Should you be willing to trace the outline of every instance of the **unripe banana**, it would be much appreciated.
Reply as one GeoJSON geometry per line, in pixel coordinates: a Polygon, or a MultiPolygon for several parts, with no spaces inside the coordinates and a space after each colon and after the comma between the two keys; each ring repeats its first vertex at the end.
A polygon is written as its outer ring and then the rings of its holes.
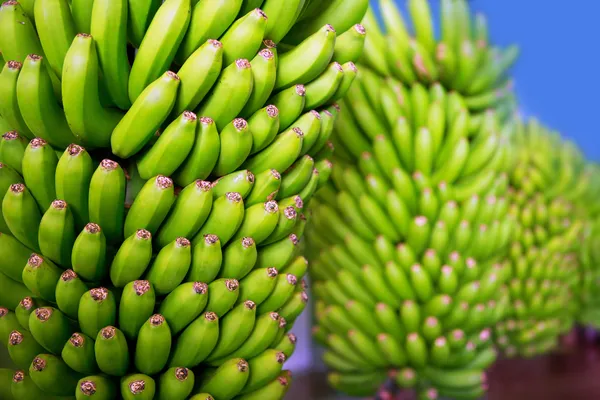
{"type": "Polygon", "coordinates": [[[156,383],[152,377],[142,374],[136,373],[123,377],[120,384],[121,390],[121,395],[124,400],[137,400],[135,399],[149,400],[154,399],[156,391],[156,383]]]}
{"type": "Polygon", "coordinates": [[[212,311],[220,318],[222,317],[232,309],[239,297],[239,282],[234,279],[216,279],[209,285],[210,293],[208,304],[206,305],[206,309],[212,311]]]}
{"type": "MultiPolygon", "coordinates": [[[[47,64],[41,56],[34,54],[29,54],[25,60],[16,86],[17,94],[17,100],[24,120],[33,134],[48,141],[54,146],[65,147],[71,143],[80,141],[73,133],[67,123],[64,112],[61,108],[53,91],[51,76],[47,64]]],[[[62,63],[62,56],[60,62],[62,63]]]]}
{"type": "Polygon", "coordinates": [[[17,318],[14,312],[4,307],[0,307],[0,338],[3,343],[7,343],[9,339],[10,333],[14,330],[19,330],[21,327],[17,318]]]}
{"type": "Polygon", "coordinates": [[[200,117],[194,145],[187,158],[176,172],[174,178],[175,182],[181,186],[186,186],[197,180],[204,179],[208,177],[216,164],[219,153],[220,145],[219,133],[213,120],[207,117],[200,117]]]}
{"type": "Polygon", "coordinates": [[[189,24],[191,7],[190,0],[179,0],[163,3],[157,11],[144,35],[131,70],[128,89],[130,102],[134,103],[149,84],[154,81],[167,70],[174,58],[178,47],[182,41],[189,24]],[[170,28],[165,31],[165,26],[170,28]]]}
{"type": "Polygon", "coordinates": [[[65,56],[63,68],[62,83],[62,93],[64,112],[69,126],[74,135],[89,149],[109,146],[111,134],[123,116],[122,112],[114,109],[104,108],[100,101],[100,95],[98,79],[99,73],[99,63],[94,40],[88,33],[77,34],[65,56]]]}
{"type": "Polygon", "coordinates": [[[56,198],[54,178],[58,160],[56,154],[49,144],[45,140],[38,138],[34,138],[28,145],[24,153],[22,163],[24,180],[38,204],[43,211],[47,210],[52,202],[56,198]]]}
{"type": "Polygon", "coordinates": [[[158,139],[149,149],[139,156],[137,163],[138,171],[142,179],[147,180],[154,176],[159,175],[171,176],[183,163],[192,149],[196,135],[197,125],[197,118],[195,114],[185,110],[181,115],[170,124],[167,127],[160,135],[158,139]]]}
{"type": "Polygon", "coordinates": [[[249,99],[241,112],[241,116],[249,117],[261,109],[271,94],[274,87],[276,76],[276,64],[277,60],[273,52],[267,48],[259,51],[257,55],[253,58],[251,62],[253,78],[253,89],[249,99]]]}
{"type": "Polygon", "coordinates": [[[15,129],[25,137],[31,139],[35,136],[29,129],[23,118],[18,102],[18,95],[17,91],[18,79],[22,66],[22,62],[12,61],[7,61],[4,65],[0,75],[0,88],[4,94],[3,98],[0,101],[0,110],[3,120],[3,125],[7,124],[5,132],[11,129],[15,129]]]}
{"type": "Polygon", "coordinates": [[[0,272],[12,279],[19,282],[23,281],[22,275],[24,267],[27,263],[32,251],[26,247],[12,236],[4,233],[0,233],[0,259],[2,259],[2,263],[0,265],[0,272]]]}
{"type": "Polygon", "coordinates": [[[56,168],[55,181],[56,197],[67,202],[75,220],[75,225],[78,230],[86,224],[89,219],[88,208],[89,189],[91,178],[93,173],[92,160],[89,154],[83,147],[74,144],[70,144],[67,148],[59,160],[56,168]]]}
{"type": "Polygon", "coordinates": [[[136,197],[128,212],[124,226],[124,233],[125,237],[130,237],[138,230],[143,229],[147,231],[151,234],[155,234],[161,224],[166,217],[171,207],[175,200],[173,181],[169,178],[163,175],[159,175],[146,182],[136,197]]]}
{"type": "Polygon", "coordinates": [[[250,335],[255,324],[256,312],[256,304],[251,301],[245,301],[235,307],[221,319],[219,338],[215,347],[207,359],[208,364],[209,363],[231,353],[241,346],[241,345],[250,335]]]}
{"type": "Polygon", "coordinates": [[[94,340],[84,334],[74,333],[66,343],[63,348],[61,355],[62,358],[69,367],[75,371],[84,374],[93,374],[98,371],[98,367],[96,363],[96,359],[94,345],[94,340]]]}
{"type": "Polygon", "coordinates": [[[357,62],[360,58],[363,52],[364,44],[367,33],[365,28],[360,24],[356,24],[338,36],[335,43],[334,53],[332,59],[340,64],[344,64],[348,62],[357,62]]]}
{"type": "Polygon", "coordinates": [[[152,314],[155,303],[155,293],[149,281],[134,281],[127,284],[123,290],[120,301],[119,308],[119,324],[120,328],[128,339],[132,339],[136,338],[142,325],[152,314]]]}
{"type": "Polygon", "coordinates": [[[146,275],[146,279],[152,284],[155,290],[158,295],[164,295],[169,293],[177,287],[184,279],[190,267],[192,257],[189,239],[179,237],[171,243],[161,249],[146,275]]]}
{"type": "Polygon", "coordinates": [[[241,400],[257,400],[265,398],[282,399],[285,395],[289,387],[289,378],[287,374],[288,371],[283,371],[277,378],[260,388],[252,392],[246,393],[236,397],[241,400]]]}
{"type": "Polygon", "coordinates": [[[74,229],[74,220],[71,212],[66,202],[60,200],[56,200],[51,203],[50,207],[41,219],[38,235],[38,240],[41,251],[44,256],[65,267],[69,267],[71,262],[71,250],[75,241],[74,229]]]}
{"type": "Polygon", "coordinates": [[[104,373],[113,376],[124,376],[128,370],[129,364],[129,354],[127,342],[123,333],[119,329],[109,325],[99,331],[95,343],[95,354],[97,363],[100,370],[104,373]]]}
{"type": "Polygon", "coordinates": [[[124,171],[118,163],[104,158],[92,176],[90,184],[89,195],[89,214],[90,222],[99,225],[107,241],[118,243],[123,236],[123,230],[125,207],[125,191],[126,183],[124,171]]]}
{"type": "Polygon", "coordinates": [[[292,165],[300,153],[303,147],[303,139],[304,133],[299,127],[294,127],[280,134],[279,134],[271,144],[255,155],[249,158],[242,166],[251,171],[256,175],[268,169],[274,169],[278,171],[285,171],[292,165]]]}
{"type": "Polygon", "coordinates": [[[75,240],[71,254],[71,264],[74,271],[85,280],[95,282],[99,281],[106,276],[107,272],[106,257],[106,239],[99,225],[89,222],[75,240]]]}
{"type": "Polygon", "coordinates": [[[114,294],[106,288],[101,287],[87,291],[81,298],[79,302],[78,313],[78,320],[81,332],[92,338],[96,338],[101,329],[109,325],[115,324],[116,320],[116,314],[117,308],[114,294]]]}
{"type": "MultiPolygon", "coordinates": [[[[0,158],[3,163],[17,172],[17,173],[22,175],[22,162],[24,154],[28,144],[26,139],[16,131],[8,131],[1,136],[0,143],[0,158]]],[[[15,181],[9,183],[19,183],[15,181]]]]}
{"type": "Polygon", "coordinates": [[[29,258],[25,267],[22,273],[22,279],[24,284],[34,295],[42,298],[47,301],[56,302],[55,289],[58,281],[62,272],[58,267],[49,260],[43,258],[33,252],[29,258]]]}
{"type": "Polygon", "coordinates": [[[91,398],[95,400],[107,400],[115,398],[117,393],[116,384],[112,380],[107,377],[99,375],[91,375],[84,378],[80,379],[77,385],[76,396],[76,400],[83,400],[91,398]]]}
{"type": "Polygon", "coordinates": [[[224,65],[229,65],[239,59],[249,59],[257,53],[262,43],[267,25],[267,15],[261,10],[256,8],[236,20],[219,39],[223,44],[224,48],[223,61],[224,65]]]}
{"type": "Polygon", "coordinates": [[[224,127],[220,134],[221,146],[219,156],[213,172],[214,175],[221,177],[231,173],[239,167],[249,155],[252,147],[252,135],[249,129],[248,124],[243,118],[236,118],[229,124],[224,127]]]}
{"type": "Polygon", "coordinates": [[[284,4],[275,0],[265,0],[262,5],[262,9],[269,18],[265,32],[264,37],[269,39],[278,44],[286,35],[296,22],[302,8],[306,2],[302,0],[294,0],[284,4]]]}
{"type": "Polygon", "coordinates": [[[130,282],[140,278],[144,273],[150,262],[152,257],[152,247],[151,234],[147,230],[139,229],[125,240],[119,248],[114,258],[110,267],[110,277],[111,281],[115,287],[123,287],[130,282]]]}
{"type": "Polygon", "coordinates": [[[46,394],[57,396],[67,396],[72,395],[75,390],[78,381],[82,376],[75,372],[68,367],[60,357],[48,354],[40,354],[33,360],[29,369],[29,375],[36,386],[46,394]]]}
{"type": "Polygon", "coordinates": [[[220,241],[216,235],[208,234],[193,246],[193,250],[192,263],[185,281],[212,282],[217,276],[220,270],[223,256],[220,241]]]}
{"type": "Polygon", "coordinates": [[[273,290],[276,284],[277,270],[273,268],[263,268],[261,269],[256,269],[246,275],[240,283],[240,293],[238,299],[238,303],[243,299],[250,300],[259,305],[268,297],[273,290]]]}
{"type": "Polygon", "coordinates": [[[227,361],[214,371],[207,371],[205,376],[199,376],[197,383],[198,391],[212,394],[216,399],[231,400],[241,392],[249,377],[249,367],[246,361],[238,358],[234,358],[227,361]]]}
{"type": "Polygon", "coordinates": [[[8,353],[12,362],[19,368],[28,368],[32,361],[37,355],[45,352],[45,350],[36,340],[32,335],[32,334],[24,330],[14,330],[10,333],[7,345],[8,353]]]}
{"type": "Polygon", "coordinates": [[[270,295],[262,302],[258,308],[259,315],[260,314],[270,311],[277,310],[283,306],[293,294],[298,280],[294,275],[288,274],[279,274],[274,288],[270,295]]]}
{"type": "Polygon", "coordinates": [[[12,376],[12,383],[10,383],[10,389],[7,395],[10,400],[11,398],[18,399],[41,398],[45,395],[43,391],[37,387],[37,386],[32,380],[30,376],[26,375],[25,370],[16,370],[12,376]]]}
{"type": "Polygon", "coordinates": [[[73,323],[62,313],[57,309],[50,307],[43,307],[35,310],[30,316],[29,325],[30,331],[36,341],[47,350],[54,354],[60,354],[64,344],[72,334],[71,324],[73,323]]]}
{"type": "Polygon", "coordinates": [[[201,315],[185,328],[176,341],[168,365],[172,367],[176,365],[182,365],[188,367],[193,367],[203,362],[213,350],[219,337],[219,318],[215,313],[210,311],[201,315]]]}
{"type": "Polygon", "coordinates": [[[257,262],[255,268],[260,268],[273,267],[277,269],[281,269],[291,261],[295,255],[299,240],[297,236],[293,233],[287,237],[271,244],[262,247],[260,253],[259,251],[257,262]]]}
{"type": "Polygon", "coordinates": [[[245,237],[240,240],[234,240],[223,250],[223,260],[219,275],[221,278],[240,279],[247,275],[252,269],[256,261],[257,255],[257,250],[255,241],[250,237],[245,237]]]}
{"type": "MultiPolygon", "coordinates": [[[[172,113],[172,117],[182,113],[186,110],[192,110],[196,108],[205,97],[216,81],[221,71],[223,60],[223,48],[222,43],[216,40],[210,39],[205,42],[187,58],[178,72],[182,82],[180,85],[179,92],[172,113]]],[[[180,52],[185,44],[185,41],[180,49],[180,52]]],[[[195,14],[192,14],[192,24],[193,20],[195,14]]]]}
{"type": "Polygon", "coordinates": [[[33,22],[28,18],[19,2],[10,0],[3,3],[0,12],[0,25],[2,28],[0,32],[0,48],[2,48],[2,53],[5,60],[13,60],[19,62],[23,62],[28,54],[42,54],[42,49],[33,22]]]}
{"type": "Polygon", "coordinates": [[[189,396],[193,389],[195,381],[194,372],[184,367],[173,367],[164,372],[160,377],[158,394],[157,395],[159,400],[166,400],[170,399],[177,400],[184,400],[189,396]]]}
{"type": "Polygon", "coordinates": [[[166,320],[170,329],[172,335],[175,335],[181,331],[202,313],[207,306],[208,298],[212,299],[212,295],[208,296],[209,288],[206,284],[199,282],[188,282],[180,285],[167,296],[160,305],[159,312],[166,320]]]}
{"type": "Polygon", "coordinates": [[[237,192],[245,199],[252,189],[254,182],[254,176],[249,170],[240,170],[217,179],[216,181],[212,183],[213,195],[216,198],[223,196],[228,192],[237,192]]]}
{"type": "Polygon", "coordinates": [[[203,239],[205,235],[216,235],[219,239],[222,246],[229,242],[241,225],[244,218],[244,204],[241,194],[234,192],[229,192],[214,201],[212,209],[206,221],[198,233],[193,240],[194,247],[203,239]]]}
{"type": "Polygon", "coordinates": [[[151,375],[161,371],[167,363],[171,347],[171,334],[169,326],[164,317],[159,314],[155,314],[147,320],[141,328],[137,340],[135,354],[135,366],[138,371],[151,375]]]}
{"type": "Polygon", "coordinates": [[[199,1],[193,4],[189,26],[187,31],[176,55],[176,61],[180,64],[189,59],[194,51],[209,39],[215,39],[221,37],[225,31],[235,20],[240,10],[242,4],[242,0],[217,0],[219,1],[207,2],[199,1]]]}
{"type": "Polygon", "coordinates": [[[213,119],[218,129],[222,130],[237,117],[250,97],[253,89],[253,79],[251,65],[247,59],[238,59],[223,70],[218,80],[205,100],[203,100],[196,112],[198,115],[207,116],[213,119]]]}
{"type": "MultiPolygon", "coordinates": [[[[135,96],[132,106],[114,128],[110,137],[110,145],[113,153],[122,158],[128,158],[139,152],[151,139],[157,130],[170,114],[174,106],[180,82],[180,77],[172,71],[167,71],[143,86],[135,96]]],[[[131,92],[132,79],[130,79],[130,98],[131,92]]],[[[140,60],[139,52],[136,61],[140,60]]],[[[132,78],[134,73],[132,68],[132,78]]],[[[182,0],[178,2],[186,2],[182,0]]]]}
{"type": "Polygon", "coordinates": [[[290,127],[293,123],[301,114],[304,109],[304,105],[306,100],[306,90],[304,85],[297,84],[279,92],[270,98],[267,103],[275,106],[279,111],[279,119],[280,123],[279,128],[280,132],[290,127]]]}
{"type": "Polygon", "coordinates": [[[29,332],[29,317],[32,312],[36,309],[42,306],[43,300],[38,300],[28,296],[23,298],[15,309],[14,313],[21,327],[29,332]]]}
{"type": "Polygon", "coordinates": [[[73,270],[66,270],[61,276],[56,286],[56,302],[60,310],[70,318],[76,320],[78,315],[79,301],[83,295],[88,289],[86,285],[77,275],[73,270]]]}

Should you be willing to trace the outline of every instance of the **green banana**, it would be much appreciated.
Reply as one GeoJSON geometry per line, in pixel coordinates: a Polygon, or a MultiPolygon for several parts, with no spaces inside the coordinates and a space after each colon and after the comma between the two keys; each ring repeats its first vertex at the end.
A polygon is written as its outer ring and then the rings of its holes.
{"type": "Polygon", "coordinates": [[[143,229],[154,235],[163,221],[166,217],[175,200],[173,180],[163,175],[159,175],[146,182],[136,197],[127,214],[124,225],[124,233],[125,237],[129,237],[135,234],[136,231],[143,229]]]}
{"type": "Polygon", "coordinates": [[[217,81],[207,96],[196,110],[197,115],[208,116],[213,119],[216,125],[217,129],[222,130],[238,116],[250,97],[253,89],[253,76],[250,62],[246,59],[237,59],[222,71],[217,81]]]}
{"type": "Polygon", "coordinates": [[[53,91],[51,77],[46,63],[42,57],[31,53],[24,61],[22,67],[16,87],[17,93],[17,98],[22,117],[32,133],[58,147],[65,147],[80,140],[72,133],[65,116],[53,91]]]}
{"type": "Polygon", "coordinates": [[[213,282],[220,270],[223,258],[220,240],[216,235],[209,234],[204,236],[203,239],[196,243],[193,247],[192,263],[185,281],[213,282]]]}
{"type": "Polygon", "coordinates": [[[244,299],[253,301],[258,306],[271,294],[277,282],[276,278],[278,275],[278,271],[274,268],[261,268],[253,270],[245,276],[240,283],[238,302],[242,301],[244,299]]]}
{"type": "Polygon", "coordinates": [[[128,1],[124,0],[110,2],[100,0],[94,1],[92,7],[90,32],[96,42],[100,68],[102,72],[102,83],[112,103],[121,109],[126,110],[132,105],[128,95],[128,84],[130,68],[127,52],[127,39],[128,1]]]}
{"type": "Polygon", "coordinates": [[[176,61],[181,65],[186,60],[190,58],[193,52],[209,39],[219,38],[235,20],[240,10],[242,4],[242,0],[219,0],[210,2],[200,1],[193,3],[189,27],[176,54],[176,61]]]}
{"type": "Polygon", "coordinates": [[[28,368],[28,367],[36,356],[44,352],[45,350],[34,338],[30,332],[14,330],[10,333],[7,345],[8,353],[13,363],[19,368],[28,368]]]}
{"type": "Polygon", "coordinates": [[[231,353],[241,346],[245,340],[249,337],[255,324],[256,312],[256,304],[248,300],[240,304],[235,307],[221,319],[219,337],[216,345],[206,360],[208,363],[231,353]]]}
{"type": "Polygon", "coordinates": [[[363,52],[365,40],[367,34],[364,26],[360,24],[356,24],[341,34],[336,39],[332,60],[342,64],[350,62],[357,62],[360,58],[363,52]]]}
{"type": "Polygon", "coordinates": [[[58,161],[56,154],[49,144],[45,140],[38,138],[34,138],[29,144],[24,152],[22,164],[23,170],[23,177],[34,198],[35,198],[41,210],[46,211],[52,202],[56,198],[54,176],[58,161]]]}
{"type": "Polygon", "coordinates": [[[110,325],[103,328],[98,332],[94,346],[96,360],[99,370],[106,374],[113,376],[124,376],[128,370],[129,364],[129,352],[127,342],[123,332],[113,326],[110,325]]]}
{"type": "Polygon", "coordinates": [[[197,126],[197,118],[195,114],[185,110],[177,119],[167,126],[158,139],[149,149],[141,154],[137,161],[137,167],[141,178],[147,180],[154,176],[159,175],[171,176],[183,163],[192,149],[194,143],[197,126]]]}
{"type": "Polygon", "coordinates": [[[65,315],[57,309],[50,307],[37,308],[30,316],[29,321],[30,332],[37,343],[53,354],[60,354],[64,344],[72,334],[71,323],[65,315]]]}
{"type": "Polygon", "coordinates": [[[244,214],[244,204],[241,194],[234,192],[228,192],[223,196],[214,200],[212,209],[206,221],[198,233],[193,240],[194,247],[203,239],[205,235],[216,235],[223,246],[230,241],[243,222],[244,214]]]}
{"type": "Polygon", "coordinates": [[[213,350],[219,337],[219,318],[215,313],[209,311],[199,316],[185,328],[176,341],[170,358],[168,364],[171,367],[178,365],[189,367],[193,367],[203,362],[213,350]]]}
{"type": "Polygon", "coordinates": [[[86,285],[77,275],[73,270],[66,270],[61,276],[57,284],[55,293],[56,297],[56,302],[59,309],[70,318],[75,319],[77,318],[79,305],[79,300],[88,289],[86,285]]]}
{"type": "Polygon", "coordinates": [[[71,263],[73,270],[85,280],[96,282],[106,276],[107,272],[107,266],[105,261],[106,253],[106,239],[99,225],[92,223],[88,223],[74,241],[71,254],[71,263]]]}
{"type": "Polygon", "coordinates": [[[291,126],[301,114],[304,109],[304,105],[306,100],[306,90],[304,85],[297,84],[279,92],[270,98],[267,103],[275,106],[279,113],[279,131],[283,131],[291,126]]]}
{"type": "Polygon", "coordinates": [[[299,127],[293,127],[278,135],[272,143],[258,153],[250,157],[242,166],[251,171],[256,175],[266,170],[273,169],[280,171],[285,171],[292,165],[300,153],[303,147],[303,139],[304,133],[299,127]]]}
{"type": "Polygon", "coordinates": [[[75,241],[74,222],[73,216],[66,202],[59,200],[53,201],[41,220],[38,233],[38,241],[42,254],[58,264],[65,267],[69,267],[71,262],[71,250],[75,241]]]}
{"type": "Polygon", "coordinates": [[[62,272],[56,265],[49,260],[33,253],[29,258],[25,267],[22,273],[22,280],[26,287],[36,296],[48,301],[56,302],[55,289],[62,272]]]}
{"type": "MultiPolygon", "coordinates": [[[[223,63],[223,44],[217,40],[209,39],[187,57],[178,72],[181,82],[178,95],[173,108],[171,116],[177,116],[187,110],[195,110],[208,93],[217,80],[221,71],[223,63]]],[[[196,6],[192,15],[191,25],[193,28],[196,6]]],[[[180,51],[185,47],[185,38],[180,49],[180,51]]],[[[225,0],[220,3],[225,3],[229,0],[225,0]]]]}
{"type": "Polygon", "coordinates": [[[136,346],[134,362],[137,370],[150,375],[160,372],[167,363],[171,347],[171,334],[169,326],[164,317],[159,314],[155,314],[147,320],[141,328],[138,335],[136,346]]]}
{"type": "Polygon", "coordinates": [[[144,35],[132,66],[128,83],[128,92],[130,101],[135,104],[137,100],[150,84],[157,79],[168,69],[183,38],[190,22],[191,6],[190,0],[171,0],[161,5],[152,19],[144,35]]]}
{"type": "Polygon", "coordinates": [[[68,396],[74,394],[77,383],[81,376],[69,368],[61,358],[50,354],[40,354],[34,358],[29,369],[29,375],[37,387],[46,395],[48,394],[56,396],[68,396]]]}
{"type": "Polygon", "coordinates": [[[126,184],[125,173],[119,164],[113,160],[103,159],[91,178],[89,189],[89,214],[90,222],[94,223],[100,226],[105,237],[108,242],[119,242],[123,235],[123,230],[125,207],[125,190],[126,184]]]}
{"type": "Polygon", "coordinates": [[[116,323],[116,315],[117,309],[115,296],[110,290],[101,287],[92,289],[83,294],[79,302],[77,319],[82,333],[92,338],[96,338],[103,327],[116,323]]]}
{"type": "Polygon", "coordinates": [[[59,160],[56,168],[55,179],[56,198],[66,201],[73,215],[76,228],[81,229],[89,220],[88,202],[89,196],[89,190],[91,179],[93,173],[92,160],[88,152],[82,147],[75,144],[71,144],[67,148],[59,160]]]}
{"type": "Polygon", "coordinates": [[[92,374],[98,371],[96,360],[94,345],[94,340],[87,336],[79,333],[74,333],[65,344],[61,353],[61,357],[70,368],[77,372],[85,374],[92,374]]]}
{"type": "Polygon", "coordinates": [[[184,279],[189,270],[192,259],[191,243],[188,239],[180,237],[161,249],[146,274],[146,279],[151,283],[155,290],[156,294],[161,295],[167,294],[174,290],[184,279]]]}
{"type": "Polygon", "coordinates": [[[181,186],[185,186],[189,185],[195,181],[207,178],[210,174],[216,164],[220,148],[220,140],[218,131],[214,122],[211,118],[205,117],[200,117],[193,147],[184,163],[180,166],[173,177],[176,183],[181,186]]]}
{"type": "Polygon", "coordinates": [[[247,121],[241,118],[236,118],[229,124],[224,127],[220,134],[221,146],[218,159],[213,171],[214,175],[221,177],[231,173],[237,169],[249,155],[252,147],[252,135],[249,129],[247,121]]]}
{"type": "Polygon", "coordinates": [[[152,256],[152,243],[151,239],[152,235],[146,230],[140,229],[126,239],[119,248],[111,264],[109,273],[111,281],[115,287],[121,288],[130,282],[140,278],[144,273],[150,263],[152,256]]]}
{"type": "Polygon", "coordinates": [[[160,305],[159,312],[166,320],[170,329],[172,335],[175,335],[181,331],[202,313],[207,306],[209,296],[212,300],[212,295],[208,296],[209,288],[205,283],[197,282],[188,282],[180,285],[169,294],[160,305]]]}
{"type": "Polygon", "coordinates": [[[220,318],[222,317],[232,309],[239,297],[239,282],[234,279],[217,279],[209,284],[210,295],[206,309],[212,311],[220,318]]]}
{"type": "MultiPolygon", "coordinates": [[[[132,106],[114,128],[110,137],[110,146],[113,153],[122,158],[128,158],[139,152],[151,139],[157,130],[170,114],[174,106],[181,79],[178,75],[171,71],[167,71],[146,84],[135,96],[132,106]]],[[[165,4],[176,2],[185,2],[177,0],[172,0],[165,4]]],[[[129,79],[130,87],[133,80],[129,79]]],[[[138,55],[135,60],[141,60],[138,55]]],[[[135,68],[132,68],[132,75],[135,68]]]]}
{"type": "Polygon", "coordinates": [[[76,395],[76,400],[83,400],[89,398],[100,400],[108,400],[116,397],[116,385],[112,380],[104,376],[98,375],[90,375],[83,378],[78,381],[76,395]]]}
{"type": "Polygon", "coordinates": [[[202,392],[211,393],[216,399],[231,400],[241,392],[249,377],[249,365],[245,360],[238,358],[234,358],[227,361],[214,371],[207,371],[205,376],[200,376],[197,382],[198,392],[202,392]]]}
{"type": "Polygon", "coordinates": [[[156,391],[156,383],[152,377],[142,374],[137,373],[135,374],[128,375],[122,378],[120,383],[121,395],[124,400],[131,400],[138,399],[149,400],[154,399],[156,391]]]}
{"type": "Polygon", "coordinates": [[[42,0],[34,3],[34,13],[35,25],[42,47],[50,65],[59,79],[62,77],[64,59],[71,43],[75,37],[77,32],[68,1],[64,0],[42,0]]]}
{"type": "Polygon", "coordinates": [[[195,381],[195,377],[194,372],[184,367],[173,367],[164,372],[160,377],[158,387],[158,392],[157,396],[159,400],[168,400],[166,399],[182,400],[186,399],[192,392],[195,381]]]}
{"type": "Polygon", "coordinates": [[[150,282],[143,280],[137,280],[127,284],[123,289],[119,303],[118,318],[118,324],[121,330],[128,339],[132,340],[136,338],[142,325],[149,319],[153,312],[155,304],[156,294],[150,282]]]}
{"type": "MultiPolygon", "coordinates": [[[[261,49],[250,62],[253,76],[253,86],[252,93],[246,104],[240,114],[245,117],[249,117],[262,108],[265,103],[271,94],[274,87],[276,76],[276,63],[277,59],[272,51],[268,49],[261,49]]],[[[238,41],[237,46],[241,45],[238,41]]]]}
{"type": "Polygon", "coordinates": [[[311,36],[308,37],[297,46],[288,52],[278,56],[277,75],[275,86],[275,90],[285,89],[298,84],[305,84],[317,77],[325,70],[333,55],[335,43],[336,35],[335,29],[330,25],[322,24],[320,29],[314,29],[311,36]]]}
{"type": "Polygon", "coordinates": [[[100,92],[98,80],[99,72],[99,63],[95,40],[88,33],[78,33],[72,43],[64,58],[62,81],[62,99],[65,116],[71,131],[88,149],[109,146],[112,132],[119,123],[123,116],[122,112],[117,110],[103,107],[100,101],[100,92]]]}
{"type": "Polygon", "coordinates": [[[0,31],[0,46],[4,59],[19,62],[23,62],[28,54],[42,54],[42,48],[33,23],[24,11],[21,5],[18,1],[9,0],[3,3],[0,9],[0,26],[2,27],[0,31]]]}
{"type": "Polygon", "coordinates": [[[223,43],[224,49],[224,65],[229,65],[240,59],[249,59],[258,52],[264,38],[265,30],[267,26],[267,16],[260,8],[256,8],[236,20],[219,39],[223,43]]]}

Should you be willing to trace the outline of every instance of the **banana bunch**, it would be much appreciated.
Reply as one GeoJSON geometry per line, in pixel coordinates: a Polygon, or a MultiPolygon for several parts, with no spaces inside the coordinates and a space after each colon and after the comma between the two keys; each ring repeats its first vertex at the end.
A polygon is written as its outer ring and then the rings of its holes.
{"type": "Polygon", "coordinates": [[[590,175],[580,172],[581,156],[569,143],[562,140],[558,134],[550,132],[532,118],[526,123],[515,117],[513,141],[515,159],[510,174],[510,213],[517,222],[508,257],[511,270],[511,279],[507,283],[510,300],[510,306],[505,320],[496,325],[495,340],[499,348],[509,356],[519,355],[528,357],[549,351],[556,346],[559,335],[570,329],[577,313],[581,281],[579,262],[577,256],[577,243],[580,239],[584,221],[575,213],[574,200],[582,196],[588,185],[590,175]]]}
{"type": "Polygon", "coordinates": [[[588,180],[587,189],[583,195],[575,199],[575,212],[577,216],[583,223],[580,237],[578,241],[577,258],[580,270],[580,286],[578,292],[580,302],[579,313],[577,317],[577,322],[583,325],[592,326],[596,328],[600,327],[600,301],[598,297],[600,280],[598,267],[600,266],[600,209],[600,170],[597,164],[587,163],[583,172],[588,180]]]}
{"type": "Polygon", "coordinates": [[[346,98],[340,101],[341,109],[333,134],[335,167],[330,182],[317,192],[311,204],[312,222],[307,228],[307,244],[313,293],[316,297],[315,339],[327,348],[322,359],[332,371],[328,378],[333,387],[353,395],[372,395],[389,375],[402,388],[415,388],[424,396],[442,395],[454,398],[477,398],[485,389],[485,370],[497,357],[492,345],[491,328],[503,317],[509,298],[503,284],[510,276],[504,258],[514,227],[509,214],[507,169],[511,162],[509,144],[494,112],[488,112],[480,129],[473,134],[469,132],[470,114],[461,95],[455,92],[449,93],[440,85],[433,85],[430,90],[417,83],[407,90],[393,78],[381,79],[369,68],[361,65],[357,79],[346,98]],[[404,91],[405,97],[394,96],[395,88],[404,91]]]}
{"type": "MultiPolygon", "coordinates": [[[[487,20],[480,13],[472,17],[467,0],[441,0],[441,24],[439,38],[435,37],[432,14],[427,0],[408,0],[407,4],[412,26],[411,30],[394,0],[379,0],[379,6],[385,32],[380,29],[377,19],[372,10],[368,11],[363,22],[369,34],[365,41],[365,50],[360,62],[370,67],[383,77],[392,76],[407,86],[419,82],[427,86],[439,82],[449,91],[456,91],[463,96],[466,107],[475,115],[489,108],[500,109],[499,114],[506,118],[515,107],[511,81],[508,72],[518,56],[518,49],[515,45],[502,50],[489,44],[487,20]]],[[[483,116],[471,120],[475,131],[483,116]]]]}
{"type": "Polygon", "coordinates": [[[289,331],[308,301],[304,276],[309,266],[299,246],[310,217],[305,205],[332,174],[330,137],[340,109],[335,102],[344,97],[356,76],[365,37],[362,21],[368,0],[289,0],[164,0],[44,0],[19,2],[10,0],[0,6],[0,130],[0,335],[18,371],[0,370],[1,398],[154,399],[282,399],[292,378],[282,365],[294,352],[296,337],[289,331]]]}

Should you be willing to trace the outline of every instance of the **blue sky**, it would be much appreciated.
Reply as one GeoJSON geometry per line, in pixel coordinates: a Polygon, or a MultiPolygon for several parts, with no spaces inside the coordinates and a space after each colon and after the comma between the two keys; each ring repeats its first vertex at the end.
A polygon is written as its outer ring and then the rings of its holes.
{"type": "MultiPolygon", "coordinates": [[[[571,2],[554,0],[470,0],[472,10],[483,12],[487,16],[492,42],[502,45],[517,43],[521,49],[520,59],[514,69],[516,89],[520,99],[522,113],[535,116],[551,128],[574,140],[590,159],[600,161],[600,63],[600,0],[576,0],[571,2]]],[[[431,0],[430,3],[437,17],[439,10],[439,0],[431,0]]],[[[406,11],[405,0],[396,0],[402,9],[406,11]]]]}

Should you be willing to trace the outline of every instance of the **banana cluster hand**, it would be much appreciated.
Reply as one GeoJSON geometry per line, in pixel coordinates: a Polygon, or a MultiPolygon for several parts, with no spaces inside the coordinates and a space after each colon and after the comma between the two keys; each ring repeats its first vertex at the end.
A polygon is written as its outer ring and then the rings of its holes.
{"type": "Polygon", "coordinates": [[[333,370],[328,379],[335,388],[354,395],[372,395],[390,374],[401,387],[416,388],[423,393],[433,390],[446,395],[474,398],[485,390],[484,372],[496,359],[491,330],[504,316],[511,303],[506,283],[512,275],[505,258],[516,228],[515,218],[511,216],[508,179],[512,159],[508,140],[503,139],[513,127],[502,125],[494,112],[488,113],[478,128],[470,132],[469,123],[473,117],[465,105],[463,97],[455,92],[449,93],[439,84],[427,89],[420,82],[407,89],[392,78],[383,79],[367,67],[361,66],[356,82],[342,102],[332,137],[336,150],[332,181],[316,192],[311,204],[312,222],[308,227],[307,253],[312,265],[310,270],[316,302],[317,322],[314,336],[327,347],[323,360],[333,370]]]}
{"type": "Polygon", "coordinates": [[[24,399],[64,396],[105,399],[283,399],[292,377],[282,366],[295,350],[296,338],[290,331],[309,301],[304,280],[309,262],[299,254],[309,216],[305,208],[318,188],[324,187],[332,173],[331,139],[340,101],[357,76],[356,62],[364,47],[365,29],[359,24],[365,14],[368,0],[340,0],[324,3],[308,0],[281,1],[101,0],[42,0],[37,4],[8,0],[0,8],[0,130],[0,335],[19,371],[0,371],[1,397],[24,399]]]}

